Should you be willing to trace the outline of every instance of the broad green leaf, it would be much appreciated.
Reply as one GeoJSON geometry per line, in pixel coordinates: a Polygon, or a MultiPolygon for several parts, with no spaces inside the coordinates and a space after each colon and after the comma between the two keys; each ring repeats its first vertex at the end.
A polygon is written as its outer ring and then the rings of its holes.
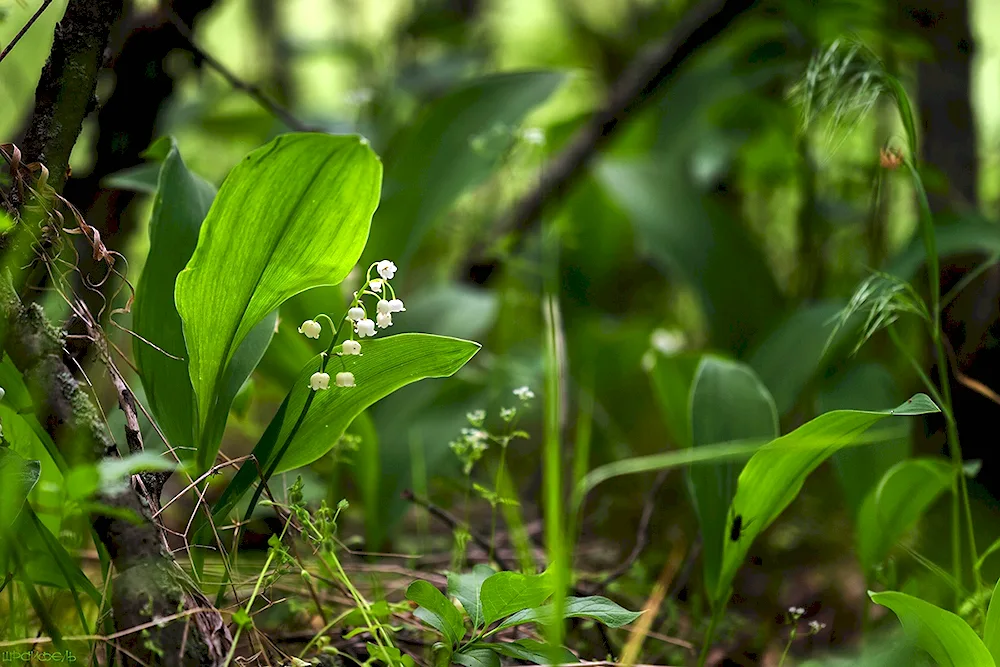
{"type": "Polygon", "coordinates": [[[501,663],[496,653],[488,648],[479,645],[470,647],[455,653],[452,657],[452,661],[465,667],[501,667],[501,663]]]}
{"type": "Polygon", "coordinates": [[[718,347],[742,353],[753,335],[781,313],[782,297],[764,254],[741,221],[715,202],[692,193],[693,186],[686,171],[668,161],[643,160],[629,161],[605,161],[597,166],[598,179],[631,218],[641,253],[650,257],[662,271],[687,283],[696,290],[710,327],[712,340],[718,347]]]}
{"type": "Polygon", "coordinates": [[[288,435],[299,416],[310,392],[308,378],[321,366],[322,358],[317,356],[301,370],[298,378],[253,451],[256,461],[247,460],[212,509],[216,521],[223,520],[258,479],[258,470],[267,471],[277,457],[281,456],[276,473],[305,465],[324,455],[334,446],[350,423],[366,408],[399,388],[425,378],[447,377],[458,371],[479,349],[479,345],[469,341],[423,334],[401,334],[386,338],[364,339],[361,356],[335,357],[329,361],[331,373],[337,372],[341,361],[355,376],[357,386],[349,388],[332,387],[316,393],[311,407],[294,438],[289,442],[288,435]]]}
{"type": "Polygon", "coordinates": [[[999,581],[992,594],[983,631],[983,639],[986,646],[994,660],[994,662],[1000,664],[1000,595],[997,594],[1000,589],[1000,583],[999,581]]]}
{"type": "Polygon", "coordinates": [[[805,389],[823,370],[842,342],[849,339],[853,343],[853,327],[842,327],[833,343],[828,348],[827,343],[836,323],[835,319],[845,304],[840,300],[807,305],[795,311],[765,336],[749,357],[748,362],[773,396],[779,415],[785,414],[793,407],[805,389]]]}
{"type": "MultiPolygon", "coordinates": [[[[901,436],[893,424],[874,426],[868,434],[874,436],[883,429],[887,435],[873,446],[845,448],[833,454],[831,462],[852,514],[856,517],[865,499],[889,468],[908,457],[911,450],[911,438],[908,432],[901,436]]],[[[821,389],[816,404],[818,413],[849,409],[880,409],[897,405],[906,396],[900,391],[892,374],[883,366],[874,362],[850,366],[830,379],[829,384],[821,389]]]]}
{"type": "Polygon", "coordinates": [[[910,459],[898,463],[887,471],[880,482],[870,493],[862,505],[857,521],[858,556],[864,571],[869,572],[887,556],[891,548],[904,533],[911,528],[938,497],[950,488],[954,477],[954,471],[949,462],[936,459],[910,459]]]}
{"type": "Polygon", "coordinates": [[[456,647],[466,632],[462,615],[445,595],[430,583],[422,580],[417,580],[410,584],[406,592],[406,598],[420,605],[414,613],[418,617],[442,633],[456,647]]]}
{"type": "Polygon", "coordinates": [[[962,618],[925,601],[896,591],[868,592],[872,601],[888,608],[896,614],[905,631],[919,647],[928,652],[940,667],[996,667],[996,663],[984,643],[962,618]]]}
{"type": "MultiPolygon", "coordinates": [[[[611,628],[619,628],[635,621],[643,613],[629,611],[616,603],[602,596],[591,596],[587,597],[566,597],[563,613],[563,618],[588,618],[598,621],[611,628]]],[[[544,625],[548,625],[552,623],[553,608],[550,604],[515,613],[501,623],[499,629],[507,628],[528,623],[536,623],[544,625]]]]}
{"type": "Polygon", "coordinates": [[[0,532],[7,532],[20,514],[30,492],[39,479],[41,469],[39,460],[27,460],[18,455],[12,448],[0,446],[0,532]]]}
{"type": "Polygon", "coordinates": [[[199,231],[215,195],[215,188],[186,168],[174,142],[169,140],[158,142],[166,151],[160,171],[150,224],[150,250],[137,288],[132,327],[142,339],[133,338],[133,349],[148,402],[159,426],[172,444],[179,447],[180,453],[190,455],[197,442],[205,442],[207,460],[213,460],[223,433],[228,414],[237,393],[259,361],[272,338],[276,314],[266,317],[251,332],[239,347],[213,397],[203,432],[198,417],[196,399],[190,378],[182,322],[174,303],[176,277],[192,257],[199,237],[199,231]]]}
{"type": "Polygon", "coordinates": [[[495,574],[494,570],[487,565],[480,564],[473,567],[472,571],[468,573],[448,573],[448,594],[458,599],[473,623],[473,630],[477,629],[482,625],[484,620],[481,601],[481,589],[484,581],[495,574]]]}
{"type": "MultiPolygon", "coordinates": [[[[693,447],[697,447],[743,439],[774,439],[779,432],[777,411],[771,395],[752,370],[747,365],[712,356],[705,356],[699,365],[691,391],[690,408],[693,447]]],[[[729,507],[736,490],[736,482],[742,466],[735,461],[690,467],[686,472],[689,492],[693,501],[703,537],[703,563],[707,590],[714,591],[721,570],[724,544],[728,537],[729,507]]]]}
{"type": "Polygon", "coordinates": [[[430,227],[464,191],[484,181],[493,171],[513,140],[511,135],[528,112],[548,98],[563,81],[563,75],[556,72],[537,71],[492,74],[464,83],[425,106],[416,119],[391,140],[385,152],[385,189],[366,255],[372,261],[391,256],[402,270],[430,227]]]}
{"type": "Polygon", "coordinates": [[[798,494],[807,476],[833,453],[857,440],[867,429],[889,416],[910,416],[938,412],[937,406],[925,395],[919,393],[893,410],[873,412],[855,411],[837,411],[823,414],[790,433],[771,442],[753,455],[740,474],[736,494],[731,505],[730,522],[740,521],[742,526],[735,539],[729,531],[725,543],[722,569],[714,599],[718,604],[726,599],[736,572],[746,559],[746,555],[755,538],[773,522],[798,494]]]}
{"type": "Polygon", "coordinates": [[[173,142],[161,167],[149,225],[150,243],[147,259],[138,283],[133,311],[133,330],[151,345],[138,338],[133,338],[133,352],[149,405],[158,424],[171,443],[185,451],[197,444],[199,427],[195,397],[190,378],[181,319],[174,304],[174,290],[177,276],[189,261],[197,245],[199,230],[215,196],[215,187],[187,169],[173,142]]]}
{"type": "Polygon", "coordinates": [[[488,578],[483,582],[481,590],[481,602],[485,626],[511,614],[540,606],[552,593],[552,587],[547,574],[527,575],[514,572],[500,572],[488,578]]]}
{"type": "MultiPolygon", "coordinates": [[[[189,372],[197,400],[199,423],[204,431],[215,398],[225,382],[225,371],[241,343],[261,320],[292,296],[315,286],[339,284],[356,263],[367,239],[371,218],[379,199],[381,164],[364,139],[356,136],[334,136],[306,133],[283,135],[251,153],[230,172],[204,220],[195,250],[185,269],[176,277],[175,300],[182,321],[189,362],[189,372]]],[[[205,468],[215,456],[203,442],[199,444],[199,468],[205,468]]]]}
{"type": "Polygon", "coordinates": [[[520,639],[512,642],[504,642],[477,644],[477,646],[490,649],[500,655],[529,662],[538,665],[552,665],[578,662],[577,657],[565,647],[555,646],[533,639],[520,639]]]}
{"type": "Polygon", "coordinates": [[[132,191],[147,194],[155,194],[158,189],[160,167],[154,163],[146,163],[110,174],[102,179],[101,186],[105,188],[132,191]]]}
{"type": "Polygon", "coordinates": [[[651,353],[652,365],[648,370],[658,401],[658,405],[669,433],[678,447],[691,447],[690,401],[692,385],[701,360],[701,354],[680,354],[668,356],[654,350],[651,353]]]}

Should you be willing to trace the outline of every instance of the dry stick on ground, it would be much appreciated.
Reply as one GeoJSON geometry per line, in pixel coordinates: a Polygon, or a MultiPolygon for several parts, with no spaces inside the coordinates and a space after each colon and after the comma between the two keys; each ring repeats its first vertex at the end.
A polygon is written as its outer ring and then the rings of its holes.
{"type": "Polygon", "coordinates": [[[571,185],[584,171],[598,152],[623,122],[637,113],[669,82],[677,70],[700,48],[715,38],[755,4],[755,0],[704,0],[693,4],[693,8],[679,20],[669,38],[640,54],[626,69],[610,91],[606,100],[541,174],[537,186],[518,201],[499,223],[499,232],[517,231],[523,234],[536,224],[544,208],[566,194],[571,185]]]}
{"type": "Polygon", "coordinates": [[[649,529],[656,504],[656,497],[666,480],[670,470],[663,470],[657,476],[646,498],[636,533],[635,545],[624,561],[613,570],[600,582],[594,588],[591,594],[596,594],[626,573],[637,560],[649,542],[649,529]]]}
{"type": "Polygon", "coordinates": [[[167,8],[166,13],[169,19],[188,43],[190,50],[216,71],[234,88],[243,92],[254,99],[262,106],[292,129],[303,132],[315,130],[298,119],[288,110],[257,86],[241,79],[230,71],[219,61],[198,46],[190,29],[173,11],[167,8]]]}
{"type": "MultiPolygon", "coordinates": [[[[463,527],[463,523],[445,510],[435,505],[428,500],[418,497],[410,490],[404,490],[401,498],[424,508],[433,516],[450,527],[453,531],[463,527]]],[[[515,568],[491,549],[489,541],[468,528],[467,530],[472,540],[487,554],[493,552],[493,560],[504,570],[511,571],[515,568]]]]}

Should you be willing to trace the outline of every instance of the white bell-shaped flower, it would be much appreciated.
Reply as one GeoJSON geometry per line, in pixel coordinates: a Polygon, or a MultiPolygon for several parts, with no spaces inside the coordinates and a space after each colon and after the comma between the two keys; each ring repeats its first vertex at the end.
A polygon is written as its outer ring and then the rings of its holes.
{"type": "Polygon", "coordinates": [[[320,323],[310,319],[306,319],[298,329],[299,333],[304,335],[309,338],[314,339],[319,339],[322,329],[320,323]]]}
{"type": "Polygon", "coordinates": [[[385,313],[379,313],[376,318],[377,324],[380,329],[384,329],[392,325],[392,319],[391,314],[385,313]]]}
{"type": "Polygon", "coordinates": [[[369,289],[376,293],[380,293],[382,289],[383,285],[383,281],[379,279],[374,279],[369,282],[369,289]]]}
{"type": "Polygon", "coordinates": [[[368,318],[364,318],[356,323],[356,331],[360,338],[375,336],[375,322],[368,318]]]}
{"type": "Polygon", "coordinates": [[[336,374],[335,382],[337,387],[356,387],[355,378],[352,372],[341,372],[336,374]]]}
{"type": "Polygon", "coordinates": [[[391,307],[391,302],[385,299],[380,299],[376,306],[378,314],[384,315],[388,315],[392,312],[391,307]]]}
{"type": "Polygon", "coordinates": [[[349,309],[348,314],[348,318],[353,321],[357,322],[365,317],[365,312],[363,308],[359,307],[354,307],[349,309]]]}
{"type": "Polygon", "coordinates": [[[330,377],[328,373],[322,372],[315,372],[310,378],[309,384],[311,389],[315,391],[327,389],[329,387],[330,377]]]}
{"type": "Polygon", "coordinates": [[[377,263],[376,268],[379,275],[385,280],[392,280],[397,270],[396,264],[389,260],[382,260],[377,263]]]}
{"type": "Polygon", "coordinates": [[[359,342],[354,340],[349,340],[344,341],[342,345],[342,351],[344,355],[361,355],[361,346],[359,342]]]}
{"type": "Polygon", "coordinates": [[[388,302],[388,312],[391,313],[404,312],[405,308],[402,299],[394,298],[388,302]]]}

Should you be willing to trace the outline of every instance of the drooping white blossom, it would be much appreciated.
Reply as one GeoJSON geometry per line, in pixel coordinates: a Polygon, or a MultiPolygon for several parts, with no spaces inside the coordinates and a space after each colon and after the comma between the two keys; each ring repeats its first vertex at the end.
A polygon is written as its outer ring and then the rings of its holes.
{"type": "Polygon", "coordinates": [[[355,378],[352,372],[340,372],[336,374],[335,382],[337,387],[356,387],[355,378]]]}
{"type": "Polygon", "coordinates": [[[405,312],[403,301],[397,298],[388,301],[389,314],[390,313],[405,312]]]}
{"type": "Polygon", "coordinates": [[[357,322],[365,317],[365,312],[363,308],[359,307],[351,307],[348,312],[348,318],[353,321],[357,322]]]}
{"type": "Polygon", "coordinates": [[[369,282],[369,287],[373,292],[380,293],[382,289],[383,283],[382,279],[374,279],[369,282]]]}
{"type": "Polygon", "coordinates": [[[364,318],[356,322],[356,332],[360,338],[375,336],[375,322],[368,318],[364,318]]]}
{"type": "Polygon", "coordinates": [[[327,389],[329,387],[330,377],[328,373],[322,372],[315,372],[310,378],[309,384],[311,389],[315,391],[327,389]]]}
{"type": "Polygon", "coordinates": [[[319,339],[322,329],[321,324],[311,319],[307,319],[298,328],[298,332],[312,339],[319,339]]]}
{"type": "Polygon", "coordinates": [[[377,324],[380,329],[384,329],[392,325],[392,318],[390,314],[386,313],[377,313],[376,320],[377,324]]]}
{"type": "Polygon", "coordinates": [[[379,275],[385,280],[392,280],[397,270],[396,264],[389,260],[382,260],[377,263],[376,268],[379,275]]]}
{"type": "Polygon", "coordinates": [[[359,342],[354,340],[349,340],[344,341],[342,345],[342,353],[345,355],[361,355],[361,346],[359,342]]]}
{"type": "Polygon", "coordinates": [[[382,299],[378,301],[376,308],[379,315],[387,315],[392,312],[391,307],[390,300],[382,299]]]}

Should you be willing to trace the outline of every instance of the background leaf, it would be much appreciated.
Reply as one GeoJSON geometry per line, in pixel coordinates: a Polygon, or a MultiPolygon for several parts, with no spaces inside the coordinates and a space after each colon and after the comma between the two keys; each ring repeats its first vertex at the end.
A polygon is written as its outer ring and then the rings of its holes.
{"type": "Polygon", "coordinates": [[[528,575],[512,572],[500,572],[486,579],[483,583],[481,591],[481,600],[485,624],[488,625],[508,615],[527,609],[538,607],[553,593],[547,574],[528,575]]]}
{"type": "MultiPolygon", "coordinates": [[[[746,365],[713,356],[705,356],[699,365],[691,391],[690,408],[693,447],[697,447],[743,439],[774,439],[779,433],[777,410],[771,395],[752,370],[746,365]]],[[[729,508],[736,490],[737,481],[742,465],[736,461],[697,465],[686,470],[688,489],[695,507],[703,538],[703,564],[707,589],[714,592],[722,566],[724,542],[728,538],[729,508]]]]}
{"type": "Polygon", "coordinates": [[[482,625],[484,620],[481,599],[481,590],[483,582],[495,573],[493,569],[487,565],[478,564],[468,573],[448,573],[448,594],[457,598],[472,621],[474,630],[482,625]]]}
{"type": "MultiPolygon", "coordinates": [[[[566,597],[563,612],[563,618],[590,618],[612,628],[619,628],[635,621],[643,613],[629,611],[616,603],[602,596],[590,596],[586,597],[566,597]]],[[[526,623],[537,623],[545,625],[552,624],[553,605],[546,605],[515,613],[501,623],[498,628],[507,628],[526,623]]]]}

